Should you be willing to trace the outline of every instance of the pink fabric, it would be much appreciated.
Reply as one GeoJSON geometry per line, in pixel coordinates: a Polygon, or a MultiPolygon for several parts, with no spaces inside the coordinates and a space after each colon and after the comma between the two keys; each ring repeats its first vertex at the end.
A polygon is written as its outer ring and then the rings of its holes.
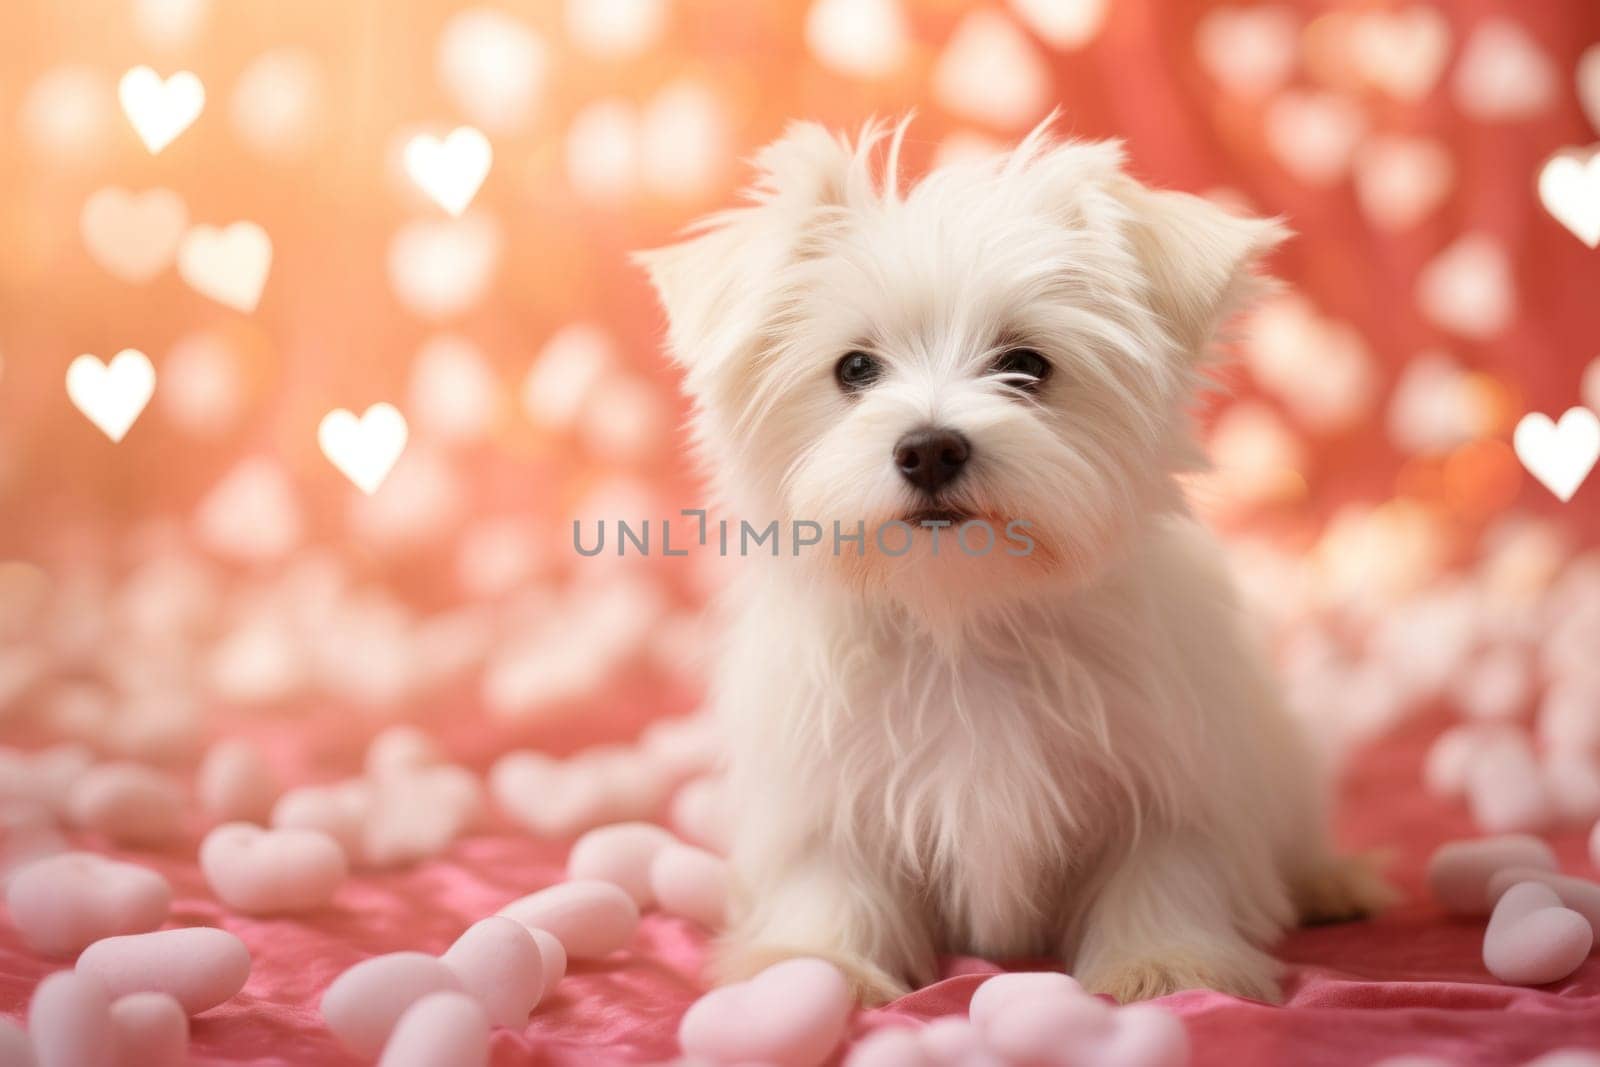
{"type": "MultiPolygon", "coordinates": [[[[1484,972],[1480,956],[1482,922],[1446,919],[1421,893],[1421,872],[1429,851],[1440,841],[1472,833],[1462,810],[1427,798],[1416,785],[1420,756],[1439,721],[1426,721],[1358,757],[1343,791],[1341,830],[1349,846],[1390,851],[1393,873],[1412,901],[1376,921],[1299,931],[1280,950],[1290,969],[1285,1007],[1268,1006],[1208,992],[1187,992],[1165,1000],[1189,1025],[1196,1067],[1296,1064],[1300,1067],[1358,1067],[1400,1053],[1431,1053],[1471,1067],[1517,1064],[1555,1047],[1600,1046],[1600,964],[1592,959],[1572,978],[1547,989],[1503,987],[1484,972]]],[[[443,950],[468,923],[561,876],[565,848],[504,829],[459,843],[448,857],[404,872],[356,878],[342,889],[332,910],[308,920],[258,920],[229,915],[210,897],[191,858],[127,856],[156,866],[175,883],[177,924],[220,924],[245,939],[255,958],[251,977],[241,996],[193,1022],[193,1061],[198,1064],[346,1065],[356,1063],[322,1026],[317,1005],[322,991],[341,970],[369,955],[402,949],[443,950]]],[[[698,994],[706,934],[685,920],[648,916],[631,951],[599,965],[578,964],[522,1034],[498,1030],[493,1039],[493,1064],[576,1065],[662,1062],[676,1055],[676,1021],[698,994]]],[[[856,1032],[963,1011],[974,988],[996,965],[972,959],[950,959],[944,980],[857,1020],[856,1032]]],[[[6,923],[0,930],[0,1011],[19,1015],[39,978],[63,965],[29,954],[6,923]]],[[[1556,836],[1565,869],[1594,877],[1578,831],[1556,836]]]]}

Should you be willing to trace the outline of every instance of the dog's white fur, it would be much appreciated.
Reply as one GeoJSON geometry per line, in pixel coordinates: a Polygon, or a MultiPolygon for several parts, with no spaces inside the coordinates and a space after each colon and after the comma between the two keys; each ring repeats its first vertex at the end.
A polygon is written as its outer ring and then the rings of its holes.
{"type": "Polygon", "coordinates": [[[1301,914],[1357,912],[1375,901],[1380,883],[1329,850],[1320,780],[1241,617],[1217,547],[1190,517],[1174,476],[1199,464],[1185,410],[1217,328],[1258,288],[1253,264],[1284,236],[1277,223],[1234,217],[1191,195],[1151,190],[1125,175],[1118,145],[1054,141],[1044,125],[1008,155],[947,165],[901,190],[896,166],[905,128],[869,127],[854,145],[802,123],[761,153],[749,204],[707,219],[695,237],[642,256],[670,316],[669,342],[695,404],[694,429],[725,513],[753,522],[814,520],[830,533],[816,549],[745,559],[728,601],[728,638],[713,693],[732,739],[730,776],[740,903],[718,959],[724,977],[743,976],[785,955],[824,955],[847,968],[864,1000],[881,1000],[934,977],[936,951],[1057,956],[1089,987],[1129,1000],[1198,985],[1269,999],[1278,991],[1270,943],[1301,914]],[[847,533],[907,515],[919,502],[890,459],[901,434],[927,424],[957,429],[972,441],[972,459],[947,499],[999,527],[1013,517],[1031,522],[1032,555],[971,557],[921,531],[910,554],[891,559],[872,543],[833,555],[832,522],[847,533]],[[1037,394],[1018,391],[988,369],[1009,345],[1039,350],[1055,368],[1037,394]],[[855,348],[877,354],[888,373],[857,396],[840,391],[833,367],[855,348]]]}

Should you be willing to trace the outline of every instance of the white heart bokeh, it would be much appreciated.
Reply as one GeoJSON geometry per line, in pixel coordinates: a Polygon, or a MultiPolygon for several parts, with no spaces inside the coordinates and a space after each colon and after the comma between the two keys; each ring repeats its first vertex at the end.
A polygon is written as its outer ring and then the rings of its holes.
{"type": "Polygon", "coordinates": [[[406,168],[413,181],[436,203],[453,216],[459,217],[471,202],[487,176],[493,161],[492,146],[482,132],[472,127],[464,126],[455,129],[442,139],[426,133],[418,134],[407,143],[404,155],[406,168]]]}
{"type": "Polygon", "coordinates": [[[247,314],[255,310],[270,269],[273,245],[265,230],[253,222],[240,221],[223,228],[198,224],[188,231],[179,249],[178,258],[179,273],[192,288],[213,300],[247,314]]]}
{"type": "Polygon", "coordinates": [[[1374,225],[1386,230],[1401,230],[1416,224],[1433,212],[1448,195],[1454,182],[1454,165],[1448,149],[1441,143],[1433,140],[1394,134],[1383,134],[1372,137],[1362,144],[1355,157],[1354,183],[1362,211],[1374,225]]]}
{"type": "Polygon", "coordinates": [[[1515,315],[1517,300],[1508,256],[1500,242],[1483,233],[1473,232],[1460,237],[1426,265],[1418,277],[1417,296],[1421,310],[1434,324],[1471,340],[1483,340],[1505,329],[1515,315]]]}
{"type": "Polygon", "coordinates": [[[1277,96],[1269,107],[1266,118],[1266,137],[1275,157],[1300,180],[1313,185],[1329,185],[1342,179],[1349,170],[1353,156],[1366,131],[1367,120],[1360,107],[1346,97],[1324,92],[1289,91],[1277,96]]]}
{"type": "Polygon", "coordinates": [[[1490,431],[1495,412],[1492,403],[1464,369],[1444,351],[1432,350],[1418,353],[1406,362],[1399,378],[1391,391],[1387,419],[1389,438],[1396,446],[1410,453],[1444,453],[1490,431]]]}
{"type": "Polygon", "coordinates": [[[166,417],[185,432],[204,437],[220,436],[235,424],[245,399],[245,386],[240,358],[226,337],[209,332],[195,332],[180,338],[167,353],[162,366],[162,409],[166,417]]]}
{"type": "Polygon", "coordinates": [[[908,32],[904,15],[897,0],[816,0],[809,9],[805,23],[805,40],[810,51],[822,65],[842,75],[864,78],[882,77],[902,65],[908,46],[908,32]]]}
{"type": "Polygon", "coordinates": [[[466,338],[455,334],[441,334],[427,340],[417,354],[411,373],[408,409],[414,414],[420,430],[447,441],[460,442],[475,440],[483,436],[495,416],[500,388],[490,364],[482,349],[466,338]]]}
{"type": "Polygon", "coordinates": [[[172,262],[188,221],[187,209],[181,197],[171,190],[158,188],[137,194],[115,186],[96,191],[86,202],[80,215],[80,229],[87,249],[97,264],[119,279],[136,284],[151,281],[172,262]]]}
{"type": "Polygon", "coordinates": [[[266,456],[250,456],[240,461],[203,497],[194,515],[195,531],[202,546],[223,558],[258,563],[282,559],[300,543],[305,524],[290,476],[276,459],[266,456]]]}
{"type": "Polygon", "coordinates": [[[1539,198],[1546,210],[1570,232],[1591,249],[1600,244],[1600,152],[1583,159],[1568,153],[1561,153],[1549,159],[1540,170],[1538,181],[1539,198]]]}
{"type": "Polygon", "coordinates": [[[1200,63],[1225,91],[1241,97],[1260,98],[1274,93],[1286,83],[1296,64],[1299,23],[1294,11],[1280,5],[1248,8],[1218,7],[1207,12],[1198,23],[1195,32],[1195,49],[1200,63]]]}
{"type": "Polygon", "coordinates": [[[935,66],[932,87],[937,102],[956,115],[1002,128],[1017,128],[1043,117],[1051,90],[1051,73],[1032,41],[1010,19],[997,12],[980,9],[966,16],[956,27],[935,66]]]}
{"type": "Polygon", "coordinates": [[[1109,0],[1011,0],[1011,5],[1017,14],[1038,36],[1057,49],[1072,50],[1085,46],[1098,34],[1110,5],[1109,0]]]}
{"type": "Polygon", "coordinates": [[[205,104],[205,89],[198,77],[190,71],[180,71],[163,80],[151,67],[139,66],[126,71],[119,83],[118,94],[123,110],[143,143],[152,154],[159,154],[198,118],[205,104]]]}
{"type": "Polygon", "coordinates": [[[1348,322],[1321,315],[1307,299],[1291,292],[1268,303],[1253,318],[1243,346],[1247,364],[1256,381],[1283,401],[1304,425],[1316,431],[1334,431],[1350,426],[1371,410],[1377,391],[1377,377],[1372,354],[1360,332],[1348,322]]]}
{"type": "Polygon", "coordinates": [[[1555,102],[1557,79],[1552,61],[1519,23],[1503,16],[1483,19],[1469,39],[1456,68],[1453,87],[1456,103],[1468,116],[1484,121],[1515,121],[1530,118],[1549,108],[1555,102]]]}
{"type": "Polygon", "coordinates": [[[601,59],[619,59],[636,55],[654,44],[664,30],[668,12],[667,0],[566,0],[565,12],[568,37],[582,50],[601,59]]]}
{"type": "Polygon", "coordinates": [[[508,132],[524,127],[531,118],[541,96],[550,63],[546,43],[519,19],[503,11],[487,8],[474,8],[455,14],[447,21],[439,39],[436,63],[440,81],[457,105],[475,124],[497,132],[508,132]]]}
{"type": "Polygon", "coordinates": [[[135,0],[131,5],[135,28],[146,41],[157,47],[174,50],[190,45],[209,12],[210,0],[135,0]]]}
{"type": "Polygon", "coordinates": [[[71,362],[66,375],[66,388],[70,400],[88,419],[114,442],[120,442],[145,408],[154,392],[156,381],[155,369],[146,355],[138,350],[129,348],[118,352],[108,364],[93,355],[82,354],[71,362]]]}
{"type": "Polygon", "coordinates": [[[540,351],[525,376],[520,392],[523,409],[533,423],[542,428],[562,431],[575,425],[586,403],[600,382],[612,372],[618,360],[615,343],[606,331],[592,323],[578,322],[564,326],[553,334],[540,351]]]}
{"type": "Polygon", "coordinates": [[[1523,415],[1514,432],[1513,442],[1517,456],[1527,470],[1562,502],[1570,501],[1600,457],[1600,419],[1586,407],[1574,407],[1567,410],[1557,423],[1542,413],[1534,412],[1523,415]]]}
{"type": "Polygon", "coordinates": [[[501,244],[500,230],[493,220],[476,212],[458,219],[428,219],[409,222],[392,237],[388,250],[387,265],[391,286],[403,304],[410,310],[427,319],[443,319],[459,313],[476,303],[488,286],[498,262],[501,244]]]}
{"type": "Polygon", "coordinates": [[[632,101],[619,97],[604,98],[587,105],[569,124],[566,145],[567,178],[576,190],[594,200],[613,201],[634,195],[640,188],[663,197],[684,200],[709,193],[731,158],[727,117],[714,92],[700,81],[686,78],[665,85],[641,110],[632,101]]]}
{"type": "Polygon", "coordinates": [[[1397,99],[1414,104],[1432,91],[1448,59],[1451,40],[1449,23],[1444,16],[1432,8],[1417,5],[1404,10],[1368,12],[1356,17],[1351,28],[1350,49],[1356,66],[1367,81],[1397,99]]]}
{"type": "Polygon", "coordinates": [[[318,428],[318,442],[325,456],[354,484],[368,494],[376,493],[406,446],[408,431],[405,417],[389,403],[372,404],[360,418],[347,409],[334,409],[323,418],[318,428]]]}

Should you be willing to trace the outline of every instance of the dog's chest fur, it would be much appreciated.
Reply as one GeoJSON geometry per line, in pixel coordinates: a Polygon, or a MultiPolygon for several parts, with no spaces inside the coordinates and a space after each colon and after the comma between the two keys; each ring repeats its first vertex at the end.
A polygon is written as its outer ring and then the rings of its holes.
{"type": "Polygon", "coordinates": [[[1052,951],[1069,922],[1076,891],[1109,840],[1136,820],[1137,803],[1125,769],[1120,771],[1118,726],[1130,719],[1128,704],[1142,699],[1136,687],[1119,681],[1113,665],[1087,661],[1067,644],[1070,628],[1040,627],[1002,632],[953,654],[939,653],[910,634],[873,669],[853,673],[851,704],[869,713],[852,717],[854,728],[840,737],[841,795],[852,797],[854,824],[881,856],[900,867],[914,895],[926,901],[949,949],[1001,957],[1052,951]]]}

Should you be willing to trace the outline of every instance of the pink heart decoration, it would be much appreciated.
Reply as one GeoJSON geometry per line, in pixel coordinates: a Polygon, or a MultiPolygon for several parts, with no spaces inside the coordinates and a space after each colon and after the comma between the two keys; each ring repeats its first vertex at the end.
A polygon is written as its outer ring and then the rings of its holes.
{"type": "Polygon", "coordinates": [[[1166,1009],[1147,1003],[1119,1008],[1087,994],[1073,978],[1054,972],[1001,974],[985,982],[974,994],[968,1012],[986,1050],[1011,1064],[1046,1064],[1061,1067],[1182,1067],[1189,1061],[1188,1037],[1181,1021],[1166,1009]]]}
{"type": "Polygon", "coordinates": [[[965,1016],[947,1016],[930,1022],[921,1028],[899,1027],[876,1030],[853,1046],[844,1067],[1011,1067],[1004,1059],[986,1047],[978,1030],[965,1016]]]}
{"type": "Polygon", "coordinates": [[[921,1045],[919,1032],[916,1028],[898,1026],[874,1031],[853,1045],[844,1061],[844,1067],[942,1067],[921,1045]]]}
{"type": "Polygon", "coordinates": [[[473,924],[439,959],[455,973],[465,991],[478,999],[494,1025],[522,1029],[546,987],[543,955],[540,945],[526,927],[511,919],[500,916],[492,916],[473,924]]]}
{"type": "Polygon", "coordinates": [[[604,782],[594,769],[573,761],[561,761],[533,752],[513,752],[497,761],[490,771],[490,788],[498,804],[510,817],[539,837],[565,837],[606,822],[605,812],[610,805],[604,782]]]}
{"type": "Polygon", "coordinates": [[[686,841],[706,848],[718,854],[727,854],[732,840],[731,821],[725,795],[725,787],[719,778],[709,776],[694,779],[685,784],[673,795],[670,806],[669,821],[675,832],[686,841]]]}
{"type": "Polygon", "coordinates": [[[482,1067],[488,1063],[490,1020],[479,1001],[464,994],[452,992],[437,992],[423,996],[407,1009],[396,1024],[379,1061],[380,1067],[482,1067]]]}
{"type": "Polygon", "coordinates": [[[454,840],[482,817],[484,804],[481,786],[476,776],[459,766],[442,765],[391,775],[378,782],[362,837],[362,863],[382,868],[406,865],[442,853],[454,840]]]}
{"type": "Polygon", "coordinates": [[[1490,880],[1488,887],[1489,898],[1496,902],[1513,886],[1520,883],[1531,882],[1542,884],[1556,893],[1562,905],[1583,915],[1595,929],[1600,929],[1600,884],[1536,867],[1513,867],[1497,872],[1490,880]]]}
{"type": "Polygon", "coordinates": [[[5,897],[11,918],[25,942],[36,951],[53,956],[72,956],[101,938],[151,931],[160,926],[170,913],[171,887],[158,872],[84,852],[69,852],[34,861],[14,874],[5,897]]]}
{"type": "Polygon", "coordinates": [[[624,822],[594,829],[580,836],[569,854],[568,877],[575,879],[594,879],[613,883],[629,894],[640,908],[649,907],[654,901],[650,875],[652,861],[664,847],[673,843],[673,837],[659,826],[644,822],[624,822]]]}
{"type": "Polygon", "coordinates": [[[1087,996],[1080,984],[1070,976],[1060,971],[1006,973],[996,975],[984,981],[974,992],[969,1002],[968,1017],[981,1030],[985,1030],[1007,1005],[1028,1000],[1046,1000],[1063,1001],[1070,998],[1087,996]]]}
{"type": "Polygon", "coordinates": [[[399,1020],[409,1007],[428,994],[446,991],[462,992],[462,983],[453,970],[433,956],[418,952],[398,952],[367,959],[344,971],[324,992],[320,1005],[324,1019],[331,1031],[355,1054],[369,1059],[378,1056],[399,1020]]]}
{"type": "Polygon", "coordinates": [[[1245,8],[1221,6],[1209,10],[1196,25],[1194,45],[1199,61],[1227,92],[1246,97],[1264,97],[1279,89],[1292,73],[1295,66],[1299,21],[1293,11],[1282,7],[1245,8]]]}
{"type": "Polygon", "coordinates": [[[182,789],[169,777],[142,765],[130,763],[107,763],[89,769],[74,784],[68,799],[68,808],[72,821],[79,827],[101,834],[116,844],[132,847],[155,847],[169,843],[182,833],[185,801],[182,789]]]}
{"type": "Polygon", "coordinates": [[[1539,838],[1523,834],[1511,834],[1496,837],[1450,842],[1436,850],[1428,863],[1427,880],[1434,897],[1448,913],[1475,917],[1487,914],[1494,908],[1488,893],[1490,879],[1501,870],[1512,867],[1526,867],[1555,871],[1558,865],[1555,854],[1548,844],[1539,838]]]}
{"type": "Polygon", "coordinates": [[[201,807],[208,817],[219,822],[243,822],[266,823],[281,790],[276,777],[258,749],[247,741],[231,739],[219,742],[209,749],[197,772],[196,791],[201,807]]]}
{"type": "Polygon", "coordinates": [[[348,874],[347,858],[337,842],[321,831],[297,829],[265,830],[249,823],[235,822],[217,827],[206,836],[199,851],[199,865],[213,891],[227,907],[249,914],[279,914],[309,911],[327,905],[348,874]]]}
{"type": "Polygon", "coordinates": [[[361,856],[363,832],[372,804],[372,788],[363,781],[354,780],[323,786],[306,786],[293,789],[279,798],[272,811],[271,823],[274,828],[296,828],[322,831],[336,841],[345,852],[348,859],[353,862],[361,856]]]}
{"type": "Polygon", "coordinates": [[[969,1017],[949,1016],[930,1021],[919,1033],[919,1045],[941,1067],[948,1064],[952,1067],[988,1067],[992,1064],[998,1065],[1002,1061],[984,1047],[981,1033],[969,1017]]]}
{"type": "Polygon", "coordinates": [[[409,774],[444,762],[442,753],[429,735],[415,726],[402,725],[388,728],[376,736],[368,746],[364,759],[364,770],[368,778],[379,780],[409,774]]]}
{"type": "Polygon", "coordinates": [[[1544,776],[1525,734],[1514,731],[1503,739],[1484,746],[1472,761],[1467,774],[1467,799],[1474,821],[1479,828],[1492,833],[1538,830],[1549,824],[1554,814],[1554,805],[1546,787],[1544,776]]]}
{"type": "Polygon", "coordinates": [[[1483,960],[1489,972],[1507,984],[1542,985],[1563,979],[1577,969],[1592,948],[1594,934],[1587,918],[1561,905],[1561,898],[1547,885],[1525,881],[1509,888],[1500,898],[1489,921],[1484,941],[1483,960]]]}
{"type": "Polygon", "coordinates": [[[250,973],[251,958],[241,939],[219,928],[192,927],[105,938],[88,947],[77,959],[76,972],[98,979],[115,998],[144,991],[170,994],[189,1015],[199,1014],[228,1000],[242,989],[250,973]]]}
{"type": "Polygon", "coordinates": [[[762,1063],[782,1067],[813,1067],[824,1062],[843,1039],[853,1005],[845,975],[829,962],[813,958],[796,958],[773,965],[745,982],[725,986],[707,993],[691,1006],[680,1023],[679,1040],[686,1054],[719,1064],[762,1063]]]}
{"type": "Polygon", "coordinates": [[[1064,996],[1034,996],[1008,1001],[995,1007],[978,1026],[987,1046],[1009,1062],[1021,1064],[1041,1063],[1069,1067],[1099,1065],[1091,1054],[1113,1040],[1117,1036],[1112,1006],[1081,992],[1064,996]]]}
{"type": "Polygon", "coordinates": [[[1085,1067],[1100,1065],[1120,1067],[1184,1067],[1189,1061],[1189,1040],[1182,1021],[1173,1013],[1155,1004],[1141,1003],[1120,1007],[1113,1012],[1111,1034],[1093,1056],[1084,1060],[1085,1067]]]}
{"type": "Polygon", "coordinates": [[[568,957],[580,959],[597,959],[623,948],[631,941],[639,921],[639,912],[631,896],[610,882],[594,880],[575,880],[558,884],[516,900],[502,908],[498,913],[531,928],[548,931],[560,941],[568,957]]]}
{"type": "Polygon", "coordinates": [[[111,1062],[116,1046],[111,1014],[111,999],[103,985],[91,978],[69,971],[47,975],[35,990],[28,1010],[28,1031],[38,1063],[51,1067],[94,1067],[111,1062]]]}
{"type": "Polygon", "coordinates": [[[182,1067],[186,1063],[189,1037],[189,1023],[183,1008],[173,997],[162,993],[147,992],[131,994],[117,999],[110,1008],[117,1067],[182,1067]]]}
{"type": "Polygon", "coordinates": [[[694,920],[711,929],[721,928],[725,920],[728,891],[728,867],[725,861],[705,850],[672,842],[663,847],[656,853],[649,870],[651,893],[663,911],[694,920]]]}
{"type": "Polygon", "coordinates": [[[1471,766],[1486,747],[1500,742],[1512,729],[1500,724],[1469,723],[1450,727],[1439,734],[1428,750],[1423,767],[1423,782],[1428,791],[1440,797],[1454,797],[1462,795],[1467,789],[1471,766]]]}

